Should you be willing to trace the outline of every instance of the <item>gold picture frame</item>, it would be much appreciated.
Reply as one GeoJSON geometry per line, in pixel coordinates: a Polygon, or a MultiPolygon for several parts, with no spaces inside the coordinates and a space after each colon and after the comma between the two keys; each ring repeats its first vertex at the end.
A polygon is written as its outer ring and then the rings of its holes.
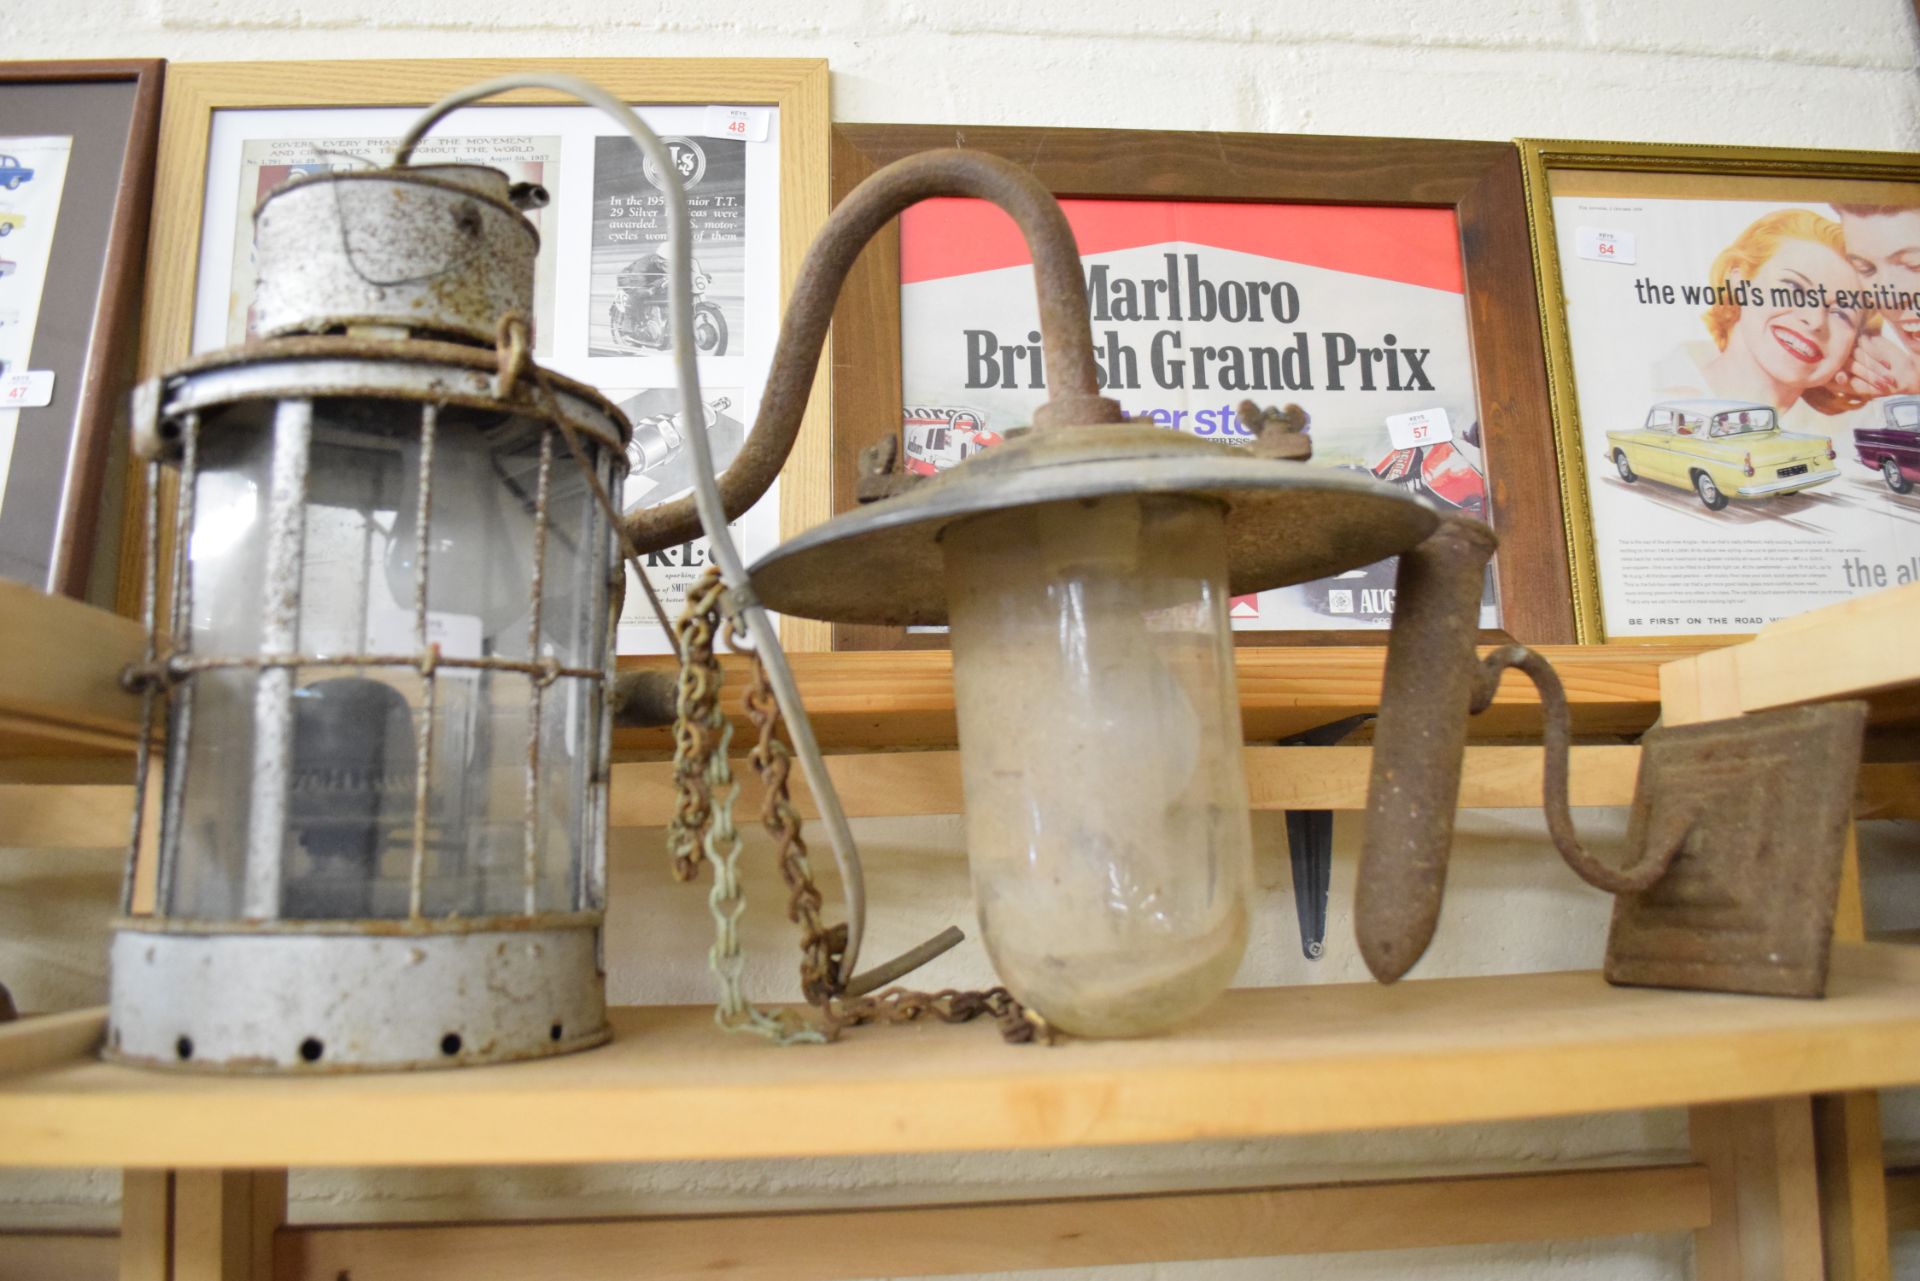
{"type": "MultiPolygon", "coordinates": [[[[199,276],[212,120],[221,110],[426,106],[464,86],[514,73],[541,72],[565,74],[591,81],[632,103],[650,106],[741,105],[779,109],[779,305],[784,310],[803,257],[829,212],[829,81],[827,60],[814,58],[670,59],[489,59],[171,64],[162,108],[139,366],[144,379],[185,359],[190,350],[199,276]]],[[[781,478],[780,533],[784,539],[831,515],[828,423],[830,355],[825,357],[791,458],[781,478]]],[[[132,616],[139,608],[144,477],[138,467],[130,470],[118,601],[119,611],[132,616]]],[[[781,633],[789,649],[827,649],[828,627],[810,620],[785,619],[781,633]]],[[[557,92],[524,89],[489,100],[506,106],[570,103],[557,92]]],[[[172,528],[171,495],[163,493],[160,529],[172,528]]]]}
{"type": "MultiPolygon", "coordinates": [[[[1622,175],[1629,179],[1617,194],[1673,198],[1783,200],[1803,203],[1827,198],[1817,192],[1818,184],[1843,182],[1913,186],[1902,203],[1920,204],[1920,157],[1901,153],[1614,142],[1519,139],[1531,243],[1545,342],[1549,395],[1572,584],[1577,638],[1583,644],[1629,639],[1635,643],[1690,645],[1740,639],[1758,629],[1752,626],[1689,634],[1610,636],[1605,623],[1588,467],[1592,450],[1584,449],[1560,246],[1554,218],[1555,174],[1622,175]]],[[[1577,195],[1604,195],[1604,179],[1596,177],[1572,184],[1577,195]]]]}

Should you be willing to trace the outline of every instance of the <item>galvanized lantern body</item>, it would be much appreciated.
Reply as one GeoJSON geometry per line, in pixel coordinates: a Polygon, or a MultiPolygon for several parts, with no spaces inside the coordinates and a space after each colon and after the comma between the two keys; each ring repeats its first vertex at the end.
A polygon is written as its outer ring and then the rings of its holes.
{"type": "MultiPolygon", "coordinates": [[[[496,171],[448,166],[320,176],[271,193],[256,216],[263,341],[200,358],[145,387],[135,433],[144,452],[180,473],[166,619],[151,605],[147,705],[167,709],[165,783],[136,824],[154,868],[152,913],[122,920],[114,936],[109,1057],[145,1064],[224,1070],[346,1070],[503,1061],[588,1047],[607,1038],[600,957],[613,610],[620,583],[614,532],[594,487],[617,502],[629,430],[618,410],[589,388],[534,369],[525,358],[536,236],[496,171]]],[[[149,583],[159,578],[158,528],[150,530],[149,583]]]]}

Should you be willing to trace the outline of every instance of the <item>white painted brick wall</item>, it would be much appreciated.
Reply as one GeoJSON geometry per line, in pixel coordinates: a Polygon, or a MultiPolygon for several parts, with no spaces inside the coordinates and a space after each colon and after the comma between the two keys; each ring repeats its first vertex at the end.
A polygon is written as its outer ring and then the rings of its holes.
{"type": "Polygon", "coordinates": [[[1492,138],[1543,136],[1920,149],[1920,47],[1911,0],[1236,0],[1171,5],[1163,0],[970,0],[654,0],[650,4],[606,0],[398,0],[96,0],[79,6],[7,0],[0,7],[0,47],[15,58],[149,54],[184,59],[631,55],[808,55],[832,60],[836,117],[864,121],[1094,125],[1492,138]]]}
{"type": "MultiPolygon", "coordinates": [[[[833,65],[834,114],[838,120],[1136,127],[1493,138],[1540,136],[1920,150],[1920,36],[1911,0],[1194,0],[971,0],[538,0],[92,0],[82,5],[0,0],[0,48],[9,59],[161,55],[178,60],[499,56],[826,56],[833,65]]],[[[1014,1192],[1022,1181],[1142,1179],[1199,1171],[1277,1180],[1433,1162],[1478,1167],[1670,1153],[1684,1142],[1675,1116],[1657,1115],[1277,1144],[1233,1144],[954,1160],[708,1163],[692,1167],[397,1174],[314,1173],[296,1179],[297,1213],[322,1218],[657,1209],[725,1195],[741,1206],[907,1197],[945,1185],[1014,1192]]],[[[1471,825],[1440,937],[1423,973],[1480,972],[1592,964],[1603,942],[1605,906],[1545,863],[1537,836],[1488,815],[1471,825]]],[[[1491,1281],[1661,1281],[1687,1275],[1688,1243],[1673,1238],[1046,1274],[1103,1281],[1375,1281],[1415,1277],[1491,1281]]],[[[103,995],[98,934],[115,860],[0,859],[0,971],[28,997],[65,1004],[103,995]]],[[[875,866],[912,866],[913,876],[876,875],[880,949],[970,915],[962,864],[914,854],[959,847],[955,824],[890,828],[875,866]]],[[[1341,946],[1318,968],[1298,960],[1283,864],[1263,864],[1268,893],[1247,982],[1297,982],[1349,977],[1341,946]]],[[[0,1177],[0,1223],[110,1213],[111,1178],[40,1175],[0,1177]]],[[[699,999],[705,966],[635,947],[613,975],[622,999],[699,999]]],[[[770,996],[790,982],[783,922],[756,926],[770,996]]],[[[929,982],[979,982],[984,958],[956,955],[929,982]]],[[[1353,865],[1343,858],[1330,935],[1350,939],[1344,899],[1353,865]]]]}

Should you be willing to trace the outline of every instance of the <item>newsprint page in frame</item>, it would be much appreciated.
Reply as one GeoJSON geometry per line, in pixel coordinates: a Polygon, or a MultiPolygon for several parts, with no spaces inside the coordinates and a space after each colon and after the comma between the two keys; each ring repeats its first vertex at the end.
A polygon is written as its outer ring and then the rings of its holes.
{"type": "MultiPolygon", "coordinates": [[[[542,238],[536,269],[535,354],[548,368],[599,388],[636,426],[623,502],[629,512],[687,493],[692,481],[666,319],[667,245],[660,177],[612,122],[591,108],[565,106],[481,106],[457,112],[437,127],[416,153],[415,163],[482,163],[549,189],[552,204],[531,215],[542,238]]],[[[779,110],[769,106],[642,107],[641,116],[661,136],[688,192],[694,243],[695,330],[708,426],[721,470],[732,461],[758,408],[778,324],[779,254],[779,110]]],[[[248,338],[253,297],[252,212],[265,192],[299,172],[383,164],[417,111],[409,108],[218,110],[213,117],[193,340],[196,353],[248,338]]],[[[648,573],[671,618],[710,560],[705,538],[647,556],[648,573]]],[[[672,650],[631,573],[618,641],[621,653],[666,653],[672,650]]],[[[731,528],[749,563],[777,545],[778,484],[731,528]]]]}

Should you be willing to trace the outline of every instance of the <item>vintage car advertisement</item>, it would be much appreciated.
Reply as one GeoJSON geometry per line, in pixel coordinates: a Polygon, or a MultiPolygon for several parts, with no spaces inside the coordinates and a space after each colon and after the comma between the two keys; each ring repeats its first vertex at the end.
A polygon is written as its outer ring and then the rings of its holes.
{"type": "MultiPolygon", "coordinates": [[[[1451,509],[1482,515],[1487,501],[1457,222],[1447,209],[1070,199],[1062,202],[1083,254],[1095,351],[1104,389],[1133,417],[1234,448],[1253,439],[1234,414],[1240,401],[1301,406],[1309,414],[1314,464],[1365,471],[1451,509]]],[[[911,207],[901,219],[902,457],[907,471],[925,474],[953,465],[1025,424],[1047,394],[1030,257],[1010,218],[988,204],[968,200],[933,200],[911,207]]],[[[1393,613],[1393,564],[1385,561],[1334,579],[1235,598],[1229,613],[1242,631],[1332,631],[1386,627],[1393,613]]],[[[1490,587],[1482,622],[1498,625],[1490,587]]]]}
{"type": "Polygon", "coordinates": [[[1891,183],[1716,178],[1569,172],[1553,174],[1553,220],[1577,404],[1577,452],[1563,435],[1563,465],[1582,477],[1592,520],[1592,551],[1605,636],[1623,638],[1747,633],[1783,617],[1920,576],[1920,363],[1920,192],[1891,183]]]}
{"type": "Polygon", "coordinates": [[[1782,430],[1773,407],[1740,400],[1684,399],[1655,404],[1640,428],[1606,432],[1608,454],[1622,483],[1633,484],[1643,479],[1692,490],[1707,510],[1719,512],[1731,501],[1785,496],[1836,480],[1840,475],[1832,442],[1828,437],[1782,430]]]}

